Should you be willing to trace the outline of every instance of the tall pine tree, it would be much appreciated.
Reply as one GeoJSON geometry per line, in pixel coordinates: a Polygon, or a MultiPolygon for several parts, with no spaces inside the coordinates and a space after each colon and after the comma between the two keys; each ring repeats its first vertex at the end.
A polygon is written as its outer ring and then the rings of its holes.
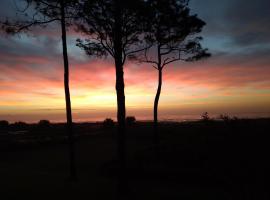
{"type": "Polygon", "coordinates": [[[191,15],[188,6],[189,0],[146,0],[148,13],[144,21],[146,26],[145,33],[145,38],[146,44],[151,48],[146,48],[143,54],[140,55],[139,60],[151,64],[158,72],[158,85],[155,97],[153,111],[154,125],[153,129],[154,135],[154,144],[157,148],[160,141],[158,133],[158,107],[162,86],[162,76],[164,67],[172,63],[179,61],[196,61],[210,56],[206,49],[201,46],[200,41],[203,39],[197,35],[202,31],[202,28],[207,24],[195,15],[191,15]]]}
{"type": "MultiPolygon", "coordinates": [[[[88,55],[101,57],[110,55],[114,61],[116,76],[116,85],[115,85],[117,97],[117,111],[118,133],[118,156],[120,167],[120,180],[123,180],[125,175],[126,161],[126,146],[125,142],[126,138],[126,125],[125,121],[126,115],[124,73],[124,66],[128,58],[133,58],[137,52],[142,51],[141,42],[140,38],[142,37],[143,30],[141,24],[141,9],[144,4],[144,0],[125,1],[127,0],[86,0],[82,5],[82,12],[79,18],[78,25],[78,29],[84,33],[88,38],[85,40],[78,40],[78,46],[84,49],[88,55]]],[[[119,182],[124,183],[124,180],[119,182]]]]}
{"type": "Polygon", "coordinates": [[[21,0],[17,3],[26,3],[26,7],[21,11],[22,19],[1,22],[2,26],[1,28],[9,34],[17,34],[23,32],[31,31],[32,27],[40,27],[45,28],[49,23],[59,22],[61,26],[62,40],[63,53],[64,69],[64,86],[65,94],[66,110],[67,130],[69,141],[69,149],[70,171],[70,180],[77,180],[77,175],[75,161],[74,137],[73,128],[71,102],[70,98],[69,81],[69,66],[67,48],[66,26],[71,25],[77,12],[76,9],[78,2],[75,0],[21,0]]]}

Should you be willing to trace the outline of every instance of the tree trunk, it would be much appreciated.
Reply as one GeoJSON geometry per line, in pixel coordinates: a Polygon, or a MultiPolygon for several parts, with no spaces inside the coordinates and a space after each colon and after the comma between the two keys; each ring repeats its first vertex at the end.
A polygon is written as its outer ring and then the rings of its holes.
{"type": "Polygon", "coordinates": [[[63,52],[64,70],[64,80],[65,96],[66,108],[67,128],[69,143],[69,151],[70,171],[70,180],[76,180],[77,176],[75,164],[75,158],[74,141],[73,128],[72,119],[71,102],[70,98],[69,81],[69,67],[67,49],[66,31],[65,12],[65,7],[64,0],[61,0],[61,19],[62,39],[63,52]]]}
{"type": "Polygon", "coordinates": [[[158,105],[161,91],[162,83],[162,69],[160,68],[158,68],[158,86],[155,98],[154,105],[154,143],[156,154],[158,154],[159,149],[158,147],[160,143],[160,140],[158,130],[158,105]]]}
{"type": "Polygon", "coordinates": [[[125,193],[127,188],[126,169],[126,126],[125,122],[126,114],[125,103],[124,80],[123,62],[123,58],[122,29],[122,11],[121,0],[115,0],[115,11],[114,18],[115,16],[114,39],[114,47],[115,53],[114,60],[115,58],[116,77],[116,81],[117,105],[117,110],[118,132],[118,149],[119,171],[119,186],[118,190],[119,194],[119,199],[125,199],[125,193]]]}
{"type": "Polygon", "coordinates": [[[124,83],[124,75],[123,68],[122,64],[116,61],[115,63],[116,71],[116,83],[117,103],[117,111],[118,131],[118,156],[120,164],[121,171],[125,172],[126,162],[126,146],[125,142],[126,138],[125,131],[126,128],[125,123],[126,110],[125,109],[125,102],[124,83]]]}
{"type": "Polygon", "coordinates": [[[158,86],[154,102],[154,112],[153,110],[154,118],[154,126],[153,128],[154,136],[153,140],[155,153],[156,158],[159,159],[159,147],[160,141],[158,129],[158,105],[161,91],[162,83],[162,68],[161,64],[162,60],[161,49],[161,45],[159,44],[157,48],[158,54],[158,63],[157,67],[158,71],[158,86]]]}

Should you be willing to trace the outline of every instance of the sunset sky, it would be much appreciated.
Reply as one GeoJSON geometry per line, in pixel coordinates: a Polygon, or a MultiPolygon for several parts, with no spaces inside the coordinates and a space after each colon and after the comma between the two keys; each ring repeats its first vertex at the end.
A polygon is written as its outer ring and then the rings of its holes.
{"type": "MultiPolygon", "coordinates": [[[[224,113],[231,115],[250,117],[270,117],[270,0],[228,0],[224,1],[210,0],[191,0],[190,5],[191,11],[196,14],[207,23],[201,35],[204,37],[203,46],[209,49],[212,54],[211,58],[198,62],[190,63],[180,62],[169,65],[164,70],[164,82],[160,102],[160,119],[182,119],[199,118],[201,113],[207,111],[213,116],[224,113]]],[[[34,33],[11,37],[0,33],[0,120],[36,122],[42,119],[48,119],[52,121],[65,121],[64,106],[63,69],[60,30],[60,26],[49,26],[45,29],[35,29],[34,33]]],[[[101,59],[90,58],[81,50],[75,46],[78,34],[70,31],[68,39],[68,47],[70,62],[70,82],[73,112],[75,121],[91,121],[102,120],[107,117],[116,118],[115,69],[111,58],[101,59]]],[[[134,115],[138,119],[151,119],[153,102],[157,84],[157,71],[149,65],[127,62],[125,66],[125,72],[127,115],[134,115]]],[[[14,16],[15,4],[9,0],[0,0],[0,19],[14,16]]]]}

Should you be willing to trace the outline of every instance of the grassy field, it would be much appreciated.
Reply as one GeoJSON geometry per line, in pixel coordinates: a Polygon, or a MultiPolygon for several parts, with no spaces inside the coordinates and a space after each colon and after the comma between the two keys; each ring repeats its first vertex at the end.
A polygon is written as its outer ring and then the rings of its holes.
{"type": "MultiPolygon", "coordinates": [[[[127,149],[128,157],[126,199],[214,199],[218,200],[225,199],[269,199],[269,166],[268,162],[270,146],[269,148],[270,119],[257,119],[251,120],[207,121],[179,123],[160,123],[160,130],[161,143],[159,159],[156,158],[152,143],[152,127],[150,123],[138,122],[127,127],[127,149]]],[[[77,135],[76,150],[79,180],[71,183],[68,179],[68,149],[63,125],[58,125],[42,128],[32,125],[25,127],[23,134],[13,134],[19,131],[12,128],[1,132],[0,175],[0,198],[4,200],[15,199],[117,199],[117,165],[116,161],[117,139],[116,127],[105,127],[101,124],[76,124],[75,129],[77,135]],[[13,136],[7,136],[8,131],[12,131],[13,136]]]]}

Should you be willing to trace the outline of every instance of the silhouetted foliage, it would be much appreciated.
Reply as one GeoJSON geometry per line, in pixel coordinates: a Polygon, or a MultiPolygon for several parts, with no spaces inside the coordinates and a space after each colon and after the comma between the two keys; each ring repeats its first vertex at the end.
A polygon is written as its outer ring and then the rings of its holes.
{"type": "Polygon", "coordinates": [[[229,115],[225,114],[221,114],[219,117],[219,119],[220,119],[226,122],[227,121],[231,120],[231,117],[229,115]]]}
{"type": "Polygon", "coordinates": [[[84,40],[80,39],[77,39],[77,46],[85,50],[86,53],[91,56],[102,57],[112,56],[119,65],[124,66],[126,59],[137,55],[135,53],[146,49],[142,47],[142,42],[140,39],[143,29],[141,21],[143,19],[141,15],[141,9],[144,4],[142,0],[127,1],[123,0],[86,0],[81,2],[81,11],[77,21],[77,26],[78,30],[83,32],[86,36],[88,38],[84,40]]]}
{"type": "MultiPolygon", "coordinates": [[[[110,55],[114,59],[116,74],[116,85],[115,85],[117,97],[117,111],[118,133],[118,155],[121,169],[120,172],[121,179],[125,179],[126,153],[126,146],[125,141],[126,133],[126,117],[124,73],[124,65],[127,59],[134,57],[136,53],[143,50],[140,38],[143,32],[141,20],[141,9],[144,4],[144,0],[135,0],[131,1],[121,0],[88,0],[81,3],[82,8],[81,11],[78,22],[78,30],[83,32],[86,36],[88,38],[84,40],[78,39],[78,46],[85,50],[86,53],[91,56],[101,57],[110,55]]],[[[120,181],[123,186],[126,186],[120,181]]]]}
{"type": "Polygon", "coordinates": [[[145,37],[146,45],[151,47],[145,49],[144,53],[140,55],[138,59],[142,62],[150,63],[158,72],[158,85],[154,103],[153,113],[154,115],[154,143],[158,145],[159,141],[157,126],[158,120],[158,106],[162,85],[162,71],[165,66],[178,61],[196,61],[210,56],[206,49],[203,48],[200,43],[202,37],[196,35],[201,32],[203,27],[205,26],[205,22],[200,19],[195,15],[190,14],[190,10],[188,7],[189,0],[146,0],[148,14],[145,20],[146,30],[145,37]]]}
{"type": "Polygon", "coordinates": [[[220,114],[218,118],[226,122],[232,121],[236,121],[240,119],[239,118],[235,116],[232,117],[227,114],[220,114]]]}
{"type": "Polygon", "coordinates": [[[23,130],[28,128],[30,126],[26,123],[21,121],[17,121],[19,122],[16,122],[10,125],[16,130],[23,130]]]}
{"type": "Polygon", "coordinates": [[[231,119],[235,121],[238,121],[240,119],[236,116],[233,116],[231,119]]]}
{"type": "Polygon", "coordinates": [[[114,127],[114,121],[110,118],[106,118],[103,122],[103,126],[106,128],[110,128],[114,127]]]}
{"type": "Polygon", "coordinates": [[[0,120],[0,129],[5,130],[9,127],[9,122],[5,120],[0,120]]]}
{"type": "Polygon", "coordinates": [[[202,121],[207,122],[211,120],[209,115],[208,112],[203,112],[205,113],[202,113],[201,117],[202,121]]]}
{"type": "Polygon", "coordinates": [[[53,22],[61,22],[61,6],[63,5],[65,8],[65,13],[66,13],[65,17],[66,25],[71,25],[74,18],[77,12],[75,8],[77,4],[78,0],[19,0],[14,0],[15,4],[18,5],[16,11],[18,18],[17,20],[11,19],[11,20],[7,18],[5,22],[1,22],[2,28],[4,30],[9,34],[14,34],[18,33],[31,31],[34,27],[40,27],[44,28],[53,22]]]}
{"type": "Polygon", "coordinates": [[[76,16],[77,11],[76,7],[78,4],[78,0],[23,0],[20,2],[25,2],[27,6],[20,11],[21,15],[20,19],[11,21],[7,19],[5,22],[1,22],[3,31],[4,30],[9,34],[14,34],[28,31],[32,28],[37,26],[44,28],[49,24],[53,22],[60,22],[61,26],[62,36],[63,58],[64,64],[64,80],[65,94],[66,106],[67,126],[67,130],[69,137],[70,164],[71,171],[70,172],[71,179],[76,179],[76,174],[74,152],[74,144],[72,125],[72,117],[70,96],[69,85],[69,67],[67,50],[66,31],[66,26],[70,26],[76,16]]]}
{"type": "Polygon", "coordinates": [[[126,120],[127,125],[134,125],[136,122],[136,118],[133,116],[128,116],[127,115],[126,120]]]}
{"type": "Polygon", "coordinates": [[[51,126],[51,124],[49,120],[40,120],[38,123],[38,127],[41,128],[50,128],[51,126]]]}

